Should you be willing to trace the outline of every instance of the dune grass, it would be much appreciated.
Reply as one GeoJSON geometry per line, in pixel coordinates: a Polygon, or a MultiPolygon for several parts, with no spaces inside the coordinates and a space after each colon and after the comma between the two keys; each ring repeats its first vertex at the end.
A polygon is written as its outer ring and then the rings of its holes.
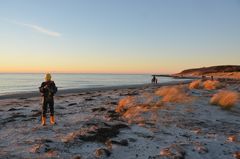
{"type": "Polygon", "coordinates": [[[213,95],[213,96],[210,101],[211,104],[214,105],[218,105],[224,109],[230,109],[235,105],[236,105],[237,102],[239,97],[238,93],[231,91],[221,91],[217,93],[213,95]]]}
{"type": "Polygon", "coordinates": [[[222,87],[222,85],[219,81],[215,80],[214,81],[210,80],[208,80],[203,83],[203,88],[207,90],[211,90],[218,89],[222,87]]]}
{"type": "Polygon", "coordinates": [[[128,96],[124,98],[119,101],[118,105],[115,110],[116,112],[121,113],[125,112],[128,108],[126,108],[130,105],[133,105],[135,102],[134,103],[135,99],[135,98],[131,96],[128,96]]]}
{"type": "Polygon", "coordinates": [[[196,80],[192,82],[189,84],[189,89],[200,89],[201,87],[201,80],[196,80]]]}
{"type": "Polygon", "coordinates": [[[184,89],[184,87],[180,86],[164,86],[166,87],[162,87],[155,92],[156,95],[161,96],[162,96],[162,101],[165,102],[177,102],[175,103],[183,102],[187,102],[191,99],[190,98],[186,93],[184,89]]]}

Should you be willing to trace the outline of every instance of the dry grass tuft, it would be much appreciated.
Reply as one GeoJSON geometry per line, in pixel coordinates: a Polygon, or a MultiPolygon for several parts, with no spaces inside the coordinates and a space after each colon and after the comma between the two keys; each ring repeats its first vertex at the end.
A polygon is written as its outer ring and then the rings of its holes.
{"type": "Polygon", "coordinates": [[[144,124],[147,123],[155,123],[157,120],[158,119],[157,110],[163,107],[163,103],[159,100],[159,96],[157,96],[153,93],[143,92],[144,93],[137,95],[139,96],[128,96],[120,100],[117,107],[116,106],[115,112],[119,113],[127,122],[131,124],[134,123],[139,125],[140,126],[146,125],[144,124]]]}
{"type": "Polygon", "coordinates": [[[222,91],[216,94],[211,98],[210,103],[214,105],[218,105],[225,109],[230,109],[237,103],[238,97],[238,93],[231,91],[222,91]]]}
{"type": "Polygon", "coordinates": [[[199,89],[201,86],[201,80],[196,80],[192,82],[189,84],[189,89],[199,89]]]}
{"type": "Polygon", "coordinates": [[[213,80],[215,81],[209,80],[208,80],[204,82],[203,85],[204,89],[211,90],[218,89],[222,87],[221,83],[219,81],[213,80]]]}
{"type": "Polygon", "coordinates": [[[181,86],[164,86],[166,87],[162,87],[155,92],[156,95],[164,97],[162,99],[163,102],[177,102],[175,103],[182,102],[187,102],[191,99],[190,98],[185,92],[183,87],[181,86]]]}
{"type": "Polygon", "coordinates": [[[237,142],[238,140],[237,136],[236,135],[232,135],[228,137],[227,141],[232,142],[237,142]]]}
{"type": "Polygon", "coordinates": [[[139,105],[132,107],[127,110],[123,115],[124,118],[128,120],[129,123],[144,123],[146,120],[143,115],[144,112],[148,112],[150,108],[148,105],[139,105]]]}
{"type": "Polygon", "coordinates": [[[240,151],[236,152],[233,154],[233,157],[237,158],[235,159],[240,159],[240,151]]]}
{"type": "Polygon", "coordinates": [[[128,108],[129,106],[130,108],[130,106],[135,104],[135,98],[131,96],[127,96],[127,97],[120,100],[118,104],[118,105],[115,110],[116,112],[121,113],[125,112],[128,108]]]}
{"type": "Polygon", "coordinates": [[[225,92],[220,92],[218,93],[213,95],[213,96],[210,101],[211,104],[214,105],[218,105],[221,98],[223,97],[224,93],[225,92]]]}

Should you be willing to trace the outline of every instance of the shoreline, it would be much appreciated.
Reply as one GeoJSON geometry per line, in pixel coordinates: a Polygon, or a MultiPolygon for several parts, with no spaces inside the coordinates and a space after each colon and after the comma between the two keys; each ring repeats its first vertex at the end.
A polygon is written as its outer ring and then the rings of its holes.
{"type": "MultiPolygon", "coordinates": [[[[56,97],[61,95],[79,93],[88,92],[101,91],[105,91],[117,89],[130,89],[139,88],[147,86],[163,86],[181,84],[186,84],[191,82],[192,80],[193,79],[188,79],[190,80],[178,81],[167,82],[156,84],[155,85],[150,83],[148,84],[142,84],[126,85],[112,86],[108,86],[89,88],[80,88],[68,89],[58,90],[56,97]]],[[[0,100],[11,99],[25,99],[29,98],[38,97],[40,96],[40,93],[37,91],[31,91],[29,92],[25,92],[13,93],[4,95],[0,95],[0,100]]]]}

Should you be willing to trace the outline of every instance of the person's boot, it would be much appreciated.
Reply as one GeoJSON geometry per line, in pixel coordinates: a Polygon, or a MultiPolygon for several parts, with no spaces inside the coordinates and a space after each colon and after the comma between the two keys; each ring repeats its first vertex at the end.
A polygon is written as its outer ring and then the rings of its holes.
{"type": "Polygon", "coordinates": [[[46,117],[42,116],[42,121],[41,125],[44,126],[46,125],[46,117]]]}
{"type": "Polygon", "coordinates": [[[51,115],[50,118],[50,122],[53,126],[55,123],[55,119],[53,115],[51,115]]]}

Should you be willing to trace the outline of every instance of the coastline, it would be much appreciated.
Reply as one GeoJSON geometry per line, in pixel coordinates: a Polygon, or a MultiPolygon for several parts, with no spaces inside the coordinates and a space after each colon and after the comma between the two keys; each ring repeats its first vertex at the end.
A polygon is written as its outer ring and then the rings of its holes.
{"type": "MultiPolygon", "coordinates": [[[[183,84],[191,83],[192,79],[188,79],[190,80],[178,81],[167,82],[156,84],[154,85],[150,83],[148,84],[142,84],[126,85],[112,86],[108,86],[89,88],[83,88],[65,89],[59,90],[56,95],[56,97],[62,95],[67,94],[71,94],[87,92],[100,91],[105,91],[117,89],[132,89],[139,88],[147,86],[159,86],[174,85],[182,83],[183,84]]],[[[0,100],[11,99],[22,99],[38,97],[40,96],[40,93],[37,91],[33,91],[29,92],[25,92],[13,93],[4,95],[0,95],[0,100]]]]}

